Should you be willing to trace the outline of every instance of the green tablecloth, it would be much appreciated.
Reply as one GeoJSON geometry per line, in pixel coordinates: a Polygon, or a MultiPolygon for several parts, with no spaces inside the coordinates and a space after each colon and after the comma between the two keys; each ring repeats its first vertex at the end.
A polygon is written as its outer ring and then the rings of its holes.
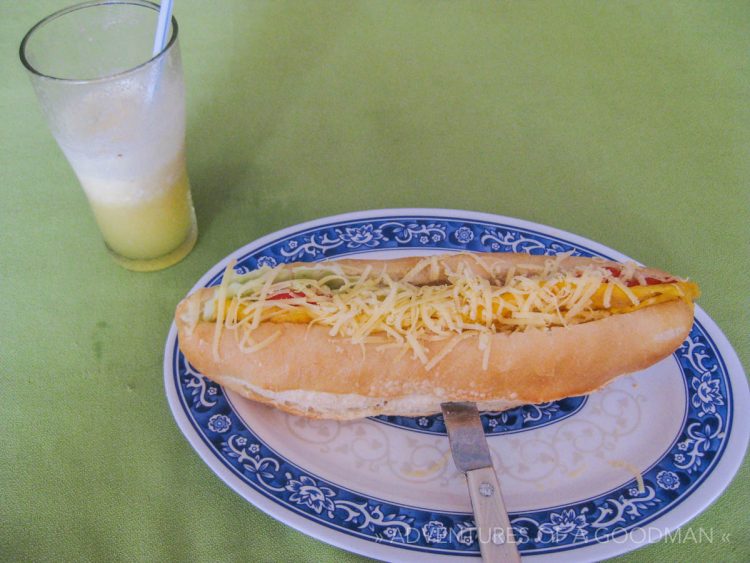
{"type": "MultiPolygon", "coordinates": [[[[194,252],[178,266],[155,274],[135,274],[117,267],[105,253],[81,189],[50,135],[16,54],[22,34],[40,18],[67,3],[63,0],[0,3],[0,111],[0,304],[0,374],[3,390],[0,411],[0,560],[238,561],[243,560],[361,560],[277,523],[232,492],[204,465],[179,432],[164,400],[161,354],[175,304],[210,266],[234,249],[270,231],[321,216],[361,209],[405,206],[473,209],[538,221],[597,240],[641,261],[698,279],[704,291],[700,303],[726,333],[747,368],[749,355],[750,15],[748,2],[264,2],[179,0],[176,5],[188,93],[188,156],[201,235],[194,252]]],[[[659,543],[625,556],[621,560],[749,560],[749,467],[747,462],[727,492],[689,526],[716,532],[715,542],[659,543]]]]}

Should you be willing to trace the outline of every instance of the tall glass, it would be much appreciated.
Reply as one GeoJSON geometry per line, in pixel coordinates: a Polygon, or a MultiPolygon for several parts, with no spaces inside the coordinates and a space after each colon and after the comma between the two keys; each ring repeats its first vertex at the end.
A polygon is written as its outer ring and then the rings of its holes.
{"type": "Polygon", "coordinates": [[[54,137],[76,174],[86,194],[108,250],[118,263],[131,270],[150,271],[165,268],[179,261],[191,251],[197,239],[197,227],[185,162],[185,109],[183,76],[178,41],[178,22],[172,17],[170,35],[166,47],[154,57],[152,51],[159,6],[144,0],[106,0],[75,5],[52,14],[35,25],[25,36],[20,47],[20,57],[26,68],[54,137]]]}

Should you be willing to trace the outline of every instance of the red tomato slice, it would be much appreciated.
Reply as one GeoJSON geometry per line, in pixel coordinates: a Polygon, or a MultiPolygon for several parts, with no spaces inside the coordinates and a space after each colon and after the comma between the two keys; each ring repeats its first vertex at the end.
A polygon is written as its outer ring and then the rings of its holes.
{"type": "Polygon", "coordinates": [[[306,297],[304,293],[291,291],[287,291],[285,292],[281,292],[268,297],[267,296],[267,300],[283,300],[306,297]]]}
{"type": "MultiPolygon", "coordinates": [[[[654,285],[673,282],[676,280],[670,279],[661,279],[650,277],[645,277],[645,285],[654,285]]],[[[618,278],[620,277],[622,272],[619,268],[613,267],[605,267],[605,269],[609,271],[613,277],[618,278]]],[[[632,279],[627,282],[626,286],[631,287],[641,285],[636,279],[632,279]]]]}

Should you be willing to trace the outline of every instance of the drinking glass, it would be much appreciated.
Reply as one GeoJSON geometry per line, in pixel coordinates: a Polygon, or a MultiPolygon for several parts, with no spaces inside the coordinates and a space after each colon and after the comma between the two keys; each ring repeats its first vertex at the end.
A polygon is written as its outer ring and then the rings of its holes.
{"type": "Polygon", "coordinates": [[[190,252],[197,240],[197,226],[185,161],[185,113],[184,88],[176,19],[172,18],[169,38],[164,49],[152,56],[159,6],[144,0],[103,1],[81,3],[61,10],[36,23],[21,41],[20,54],[53,135],[74,171],[87,197],[108,250],[117,263],[131,270],[150,271],[165,268],[178,262],[190,252]]]}

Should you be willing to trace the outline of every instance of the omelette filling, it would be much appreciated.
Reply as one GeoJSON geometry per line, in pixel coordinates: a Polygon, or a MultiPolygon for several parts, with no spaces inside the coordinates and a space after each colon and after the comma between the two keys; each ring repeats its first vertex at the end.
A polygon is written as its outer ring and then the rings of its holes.
{"type": "Polygon", "coordinates": [[[295,323],[325,326],[332,337],[342,337],[358,344],[375,344],[379,350],[393,348],[397,358],[410,351],[429,371],[463,339],[478,335],[485,370],[489,364],[490,338],[493,334],[565,327],[634,311],[660,303],[678,300],[692,302],[700,293],[696,283],[671,277],[661,278],[646,277],[633,263],[616,268],[594,264],[570,270],[559,267],[562,257],[551,258],[542,266],[518,266],[490,279],[476,274],[469,264],[463,264],[455,271],[447,271],[441,283],[417,285],[410,282],[416,273],[425,269],[440,270],[435,257],[424,258],[403,279],[395,280],[384,273],[375,274],[370,267],[360,272],[349,271],[333,262],[300,267],[263,268],[243,275],[236,274],[230,263],[213,298],[203,304],[199,319],[215,323],[213,350],[217,358],[221,335],[226,330],[234,332],[242,351],[251,353],[266,347],[281,335],[280,329],[260,342],[253,339],[253,331],[262,323],[295,323]],[[424,344],[433,341],[445,341],[439,352],[430,356],[424,344]]]}

